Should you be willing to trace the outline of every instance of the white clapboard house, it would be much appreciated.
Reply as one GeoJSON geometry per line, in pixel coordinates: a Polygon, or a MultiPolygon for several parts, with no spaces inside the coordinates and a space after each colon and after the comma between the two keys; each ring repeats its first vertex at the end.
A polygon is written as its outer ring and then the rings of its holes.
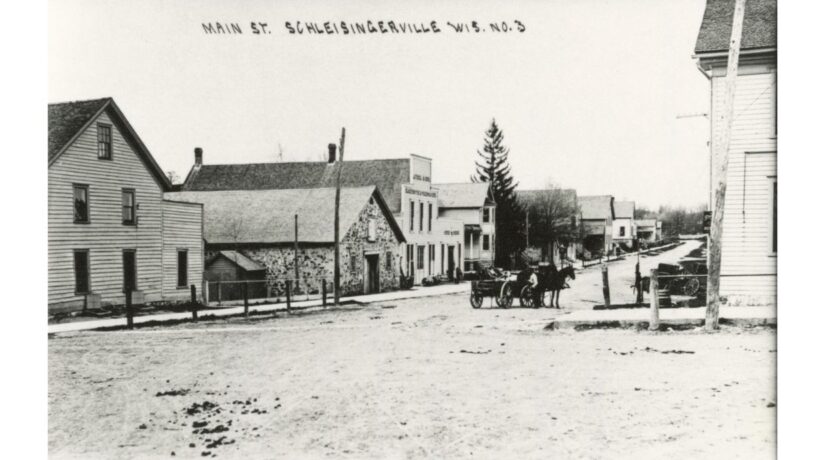
{"type": "Polygon", "coordinates": [[[134,303],[188,299],[192,283],[201,289],[203,264],[202,205],[164,200],[172,185],[112,98],[48,104],[48,302],[49,312],[124,302],[126,289],[132,291],[134,303]]]}
{"type": "MultiPolygon", "coordinates": [[[[777,154],[776,83],[776,0],[747,0],[745,10],[738,75],[735,87],[733,123],[731,132],[723,229],[720,294],[732,305],[774,304],[776,299],[777,215],[777,181],[776,158],[777,154]]],[[[735,0],[708,0],[695,49],[699,70],[710,80],[711,102],[711,126],[712,190],[716,187],[720,162],[720,136],[724,128],[721,113],[724,108],[726,71],[735,0]]],[[[714,195],[711,209],[715,208],[714,195]]]]}

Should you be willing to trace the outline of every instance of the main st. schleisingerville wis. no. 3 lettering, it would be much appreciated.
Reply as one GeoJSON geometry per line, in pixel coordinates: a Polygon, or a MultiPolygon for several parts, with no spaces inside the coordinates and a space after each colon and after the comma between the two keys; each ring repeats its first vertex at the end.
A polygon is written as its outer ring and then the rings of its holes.
{"type": "MultiPolygon", "coordinates": [[[[201,23],[204,33],[209,34],[243,34],[244,30],[240,23],[232,22],[211,22],[207,23],[201,23]]],[[[253,34],[271,34],[271,30],[267,22],[263,22],[251,21],[248,30],[253,34]]]]}
{"type": "MultiPolygon", "coordinates": [[[[285,21],[283,25],[284,29],[288,34],[307,35],[350,35],[373,34],[439,34],[445,30],[457,33],[483,33],[487,32],[500,33],[517,32],[524,33],[527,27],[518,19],[510,21],[500,21],[483,24],[477,21],[457,22],[447,21],[444,26],[434,20],[427,22],[414,23],[390,20],[369,20],[357,22],[337,21],[314,22],[296,21],[285,21]]],[[[267,35],[273,32],[268,22],[252,21],[247,28],[236,22],[213,22],[201,23],[204,34],[235,35],[249,33],[257,35],[267,35]]]]}

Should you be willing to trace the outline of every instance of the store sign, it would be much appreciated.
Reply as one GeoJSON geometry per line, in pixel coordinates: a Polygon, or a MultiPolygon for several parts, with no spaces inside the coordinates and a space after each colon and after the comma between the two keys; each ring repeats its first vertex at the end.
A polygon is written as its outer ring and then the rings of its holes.
{"type": "Polygon", "coordinates": [[[436,198],[437,194],[433,192],[422,191],[407,187],[404,191],[408,194],[417,195],[432,198],[436,198]]]}

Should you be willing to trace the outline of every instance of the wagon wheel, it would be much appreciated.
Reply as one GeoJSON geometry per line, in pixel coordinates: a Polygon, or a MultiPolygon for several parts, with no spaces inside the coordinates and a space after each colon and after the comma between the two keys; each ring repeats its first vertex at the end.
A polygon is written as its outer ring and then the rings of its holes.
{"type": "Polygon", "coordinates": [[[522,288],[519,299],[521,306],[528,308],[536,307],[534,300],[534,295],[531,286],[527,285],[522,288]]]}
{"type": "Polygon", "coordinates": [[[513,298],[512,287],[509,282],[505,282],[501,287],[499,295],[496,298],[496,302],[499,307],[504,308],[508,308],[512,303],[513,298]]]}
{"type": "Polygon", "coordinates": [[[483,303],[483,296],[480,292],[473,290],[470,294],[470,303],[473,308],[477,309],[481,307],[483,303]]]}
{"type": "Polygon", "coordinates": [[[684,284],[682,288],[682,294],[689,296],[695,296],[699,292],[700,288],[700,282],[698,278],[689,278],[684,284]]]}

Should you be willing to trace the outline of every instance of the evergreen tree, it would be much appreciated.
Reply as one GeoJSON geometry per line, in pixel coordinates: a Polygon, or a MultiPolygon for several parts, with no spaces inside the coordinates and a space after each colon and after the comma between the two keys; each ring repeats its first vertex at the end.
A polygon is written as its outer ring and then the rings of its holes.
{"type": "Polygon", "coordinates": [[[481,159],[476,162],[476,174],[471,177],[473,182],[489,182],[491,191],[497,205],[495,222],[496,228],[496,236],[494,244],[495,266],[512,267],[514,256],[524,249],[523,232],[523,212],[517,200],[515,189],[518,184],[511,175],[511,170],[508,160],[509,149],[503,145],[504,134],[493,118],[489,128],[485,133],[483,150],[477,152],[481,159]]]}

